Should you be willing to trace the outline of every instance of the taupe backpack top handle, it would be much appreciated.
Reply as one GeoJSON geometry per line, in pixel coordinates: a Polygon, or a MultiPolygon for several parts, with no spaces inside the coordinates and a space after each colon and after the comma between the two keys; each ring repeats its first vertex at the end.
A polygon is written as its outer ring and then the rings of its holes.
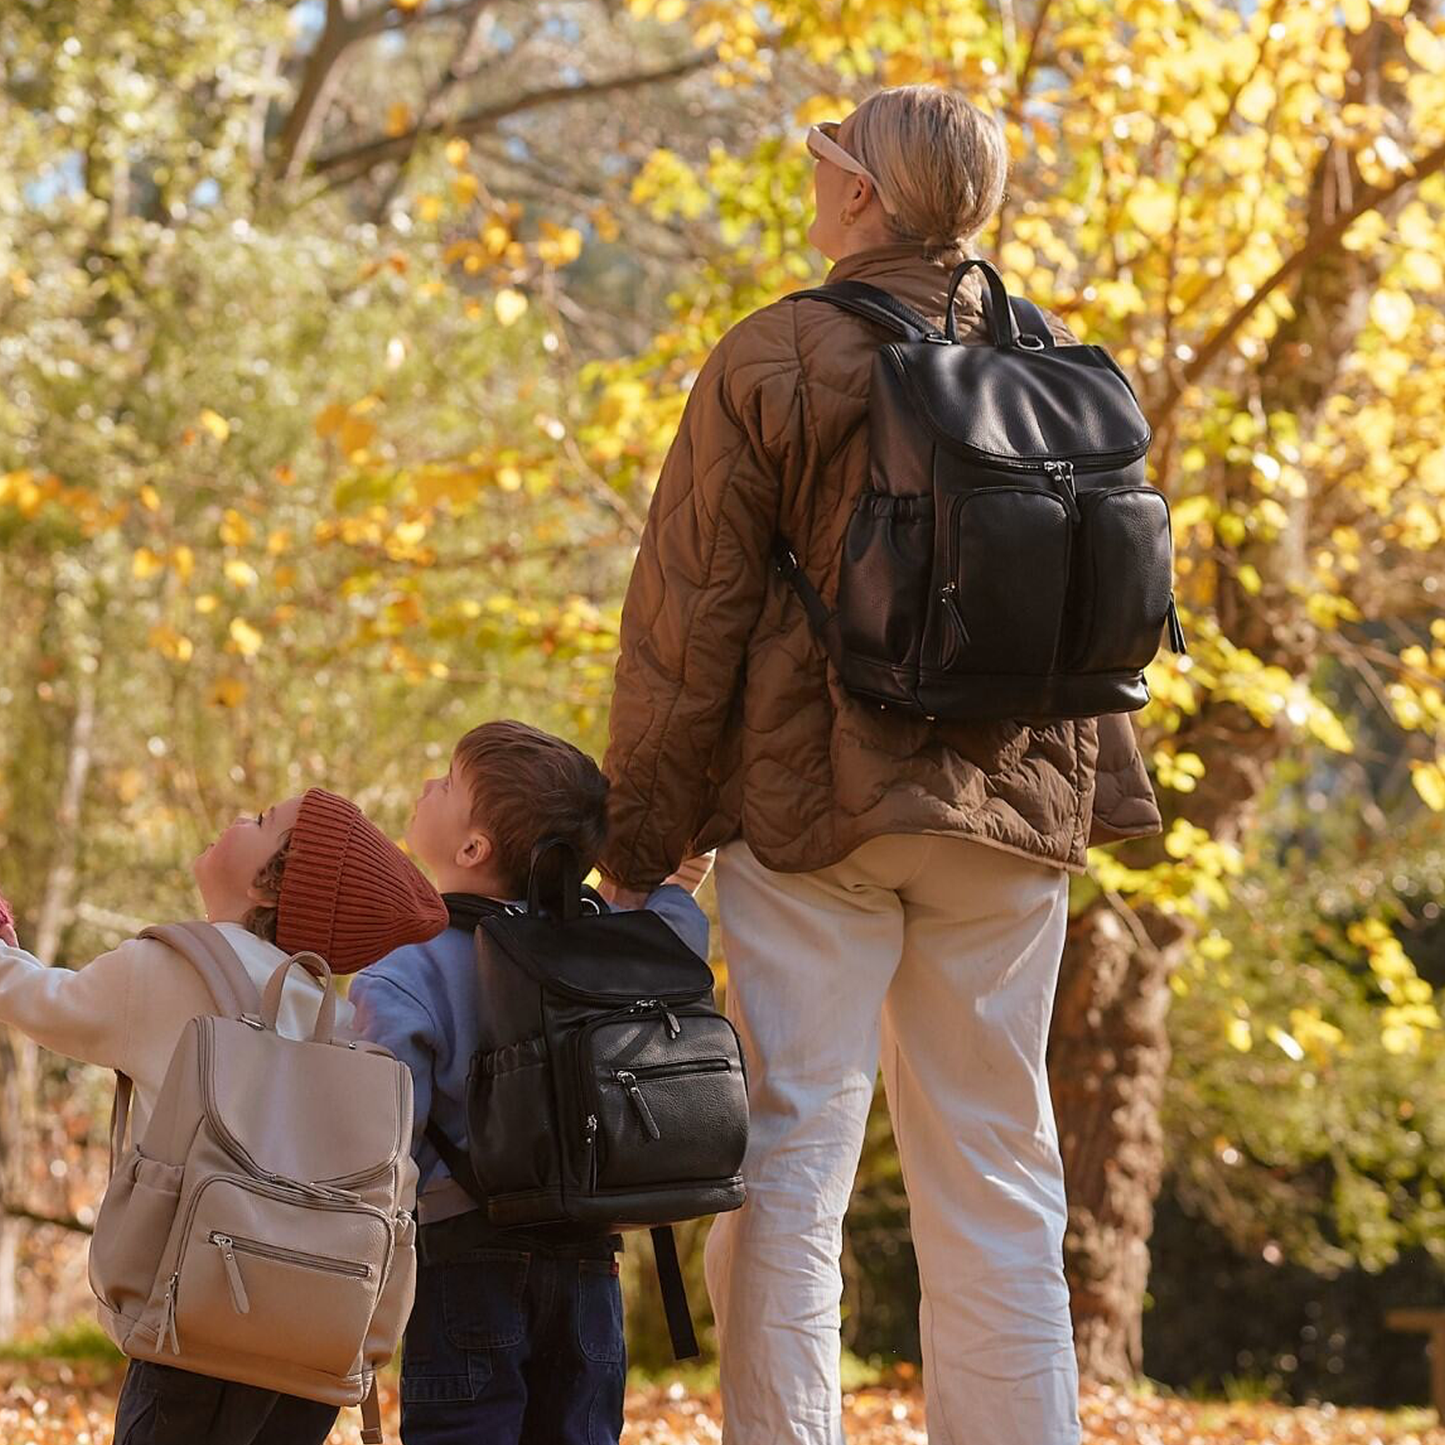
{"type": "MultiPolygon", "coordinates": [[[[221,931],[209,923],[194,921],[150,926],[142,930],[138,937],[156,940],[172,948],[188,961],[206,983],[220,1015],[262,1025],[263,1003],[261,995],[239,956],[221,931]]],[[[133,1082],[126,1076],[117,1072],[117,1084],[112,1113],[110,1145],[110,1166],[112,1174],[124,1150],[133,1094],[133,1082]]]]}
{"type": "Polygon", "coordinates": [[[331,987],[332,974],[329,966],[321,956],[309,950],[295,954],[277,967],[268,981],[262,1001],[260,1021],[268,1029],[276,1032],[279,1013],[286,980],[292,967],[299,965],[317,981],[322,991],[316,1024],[311,1037],[311,1042],[328,1043],[333,1042],[336,1008],[336,996],[331,987]]]}

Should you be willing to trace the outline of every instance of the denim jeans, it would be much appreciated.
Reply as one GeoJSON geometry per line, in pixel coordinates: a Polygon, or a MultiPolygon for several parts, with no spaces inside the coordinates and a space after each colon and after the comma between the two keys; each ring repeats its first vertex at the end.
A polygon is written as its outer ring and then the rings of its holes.
{"type": "Polygon", "coordinates": [[[117,1408],[113,1445],[241,1445],[323,1445],[338,1415],[338,1407],[148,1362],[132,1361],[128,1367],[117,1408]]]}
{"type": "Polygon", "coordinates": [[[612,1250],[604,1245],[557,1252],[484,1246],[439,1262],[427,1258],[424,1229],[415,1305],[405,1333],[402,1378],[402,1440],[410,1445],[617,1445],[622,1426],[626,1366],[618,1269],[612,1250]]]}

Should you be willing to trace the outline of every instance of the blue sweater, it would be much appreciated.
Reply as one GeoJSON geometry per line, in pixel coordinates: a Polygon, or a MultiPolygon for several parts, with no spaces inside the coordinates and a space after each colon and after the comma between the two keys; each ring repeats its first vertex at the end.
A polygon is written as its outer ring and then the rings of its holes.
{"type": "MultiPolygon", "coordinates": [[[[429,942],[397,949],[353,978],[349,995],[356,1012],[355,1027],[363,1036],[386,1047],[410,1069],[414,1085],[414,1131],[412,1145],[419,1172],[419,1214],[423,1223],[435,1222],[477,1207],[453,1180],[423,1134],[429,1115],[459,1148],[466,1150],[466,1087],[471,1061],[478,1048],[478,1007],[473,931],[450,927],[429,942]]],[[[709,927],[706,916],[685,888],[665,884],[649,896],[644,907],[658,914],[699,957],[707,958],[709,927]]]]}

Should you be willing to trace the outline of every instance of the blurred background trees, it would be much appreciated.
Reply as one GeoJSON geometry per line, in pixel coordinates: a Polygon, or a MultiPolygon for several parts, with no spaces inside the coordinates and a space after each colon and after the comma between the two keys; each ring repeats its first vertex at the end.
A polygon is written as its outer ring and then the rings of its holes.
{"type": "MultiPolygon", "coordinates": [[[[711,0],[360,0],[16,2],[0,19],[0,589],[8,641],[0,656],[0,880],[42,956],[77,964],[146,921],[193,910],[186,864],[229,814],[324,781],[399,831],[419,782],[466,726],[516,713],[601,749],[619,604],[650,489],[696,367],[733,320],[826,269],[804,241],[812,194],[801,130],[887,83],[955,84],[1005,116],[1016,168],[1003,214],[979,242],[1010,280],[1128,367],[1156,431],[1155,477],[1172,498],[1190,656],[1159,660],[1142,732],[1169,820],[1165,838],[1108,859],[1078,889],[1053,1044],[1055,1086],[1073,1197],[1068,1260],[1085,1371],[1220,1386],[1232,1374],[1356,1400],[1424,1389],[1373,1349],[1382,1302],[1436,1300],[1445,1125],[1439,1016],[1444,634],[1445,382],[1440,223],[1445,191],[1445,24],[1435,0],[1175,4],[1160,0],[809,0],[743,8],[711,0]]],[[[84,1304],[78,1237],[99,1190],[106,1083],[8,1039],[0,1063],[0,1335],[57,1322],[84,1304]]],[[[897,1164],[881,1111],[871,1128],[849,1235],[846,1341],[862,1357],[916,1361],[915,1287],[897,1164]]],[[[645,1281],[633,1288],[636,1357],[662,1363],[645,1281]]]]}

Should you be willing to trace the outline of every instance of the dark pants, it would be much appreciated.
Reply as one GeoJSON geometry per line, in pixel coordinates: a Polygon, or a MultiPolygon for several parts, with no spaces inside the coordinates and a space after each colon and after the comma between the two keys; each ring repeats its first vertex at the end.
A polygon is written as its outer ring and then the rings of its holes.
{"type": "Polygon", "coordinates": [[[132,1360],[127,1371],[118,1404],[113,1445],[323,1445],[337,1417],[338,1407],[148,1362],[132,1360]]]}
{"type": "Polygon", "coordinates": [[[622,1427],[626,1366],[618,1267],[606,1244],[565,1252],[476,1247],[444,1260],[429,1258],[424,1227],[416,1300],[405,1334],[401,1391],[403,1445],[617,1445],[622,1427]]]}

